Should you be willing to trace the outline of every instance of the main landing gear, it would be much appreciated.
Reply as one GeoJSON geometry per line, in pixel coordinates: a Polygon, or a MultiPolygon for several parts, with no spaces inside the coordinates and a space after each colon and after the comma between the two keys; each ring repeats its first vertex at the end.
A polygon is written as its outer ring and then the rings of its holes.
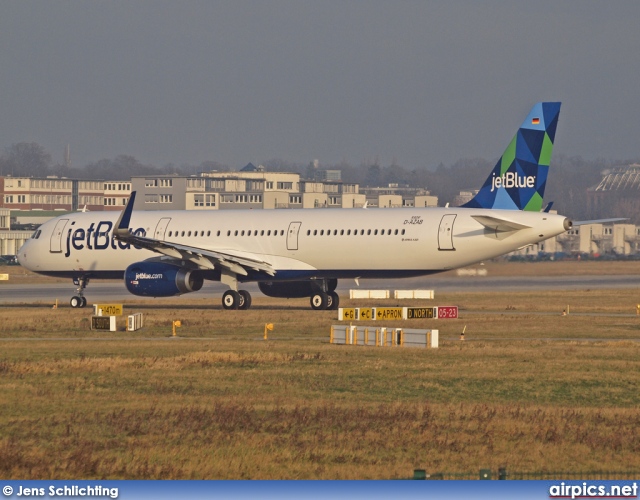
{"type": "Polygon", "coordinates": [[[252,302],[250,293],[245,290],[227,290],[223,295],[222,300],[222,304],[223,308],[229,310],[236,309],[245,310],[250,308],[252,302]]]}
{"type": "Polygon", "coordinates": [[[252,302],[250,293],[245,290],[238,290],[238,283],[237,276],[235,273],[224,270],[221,273],[221,282],[231,288],[223,294],[222,301],[222,305],[225,310],[246,310],[250,308],[252,302]]]}
{"type": "Polygon", "coordinates": [[[73,308],[84,308],[87,303],[87,299],[83,296],[83,292],[89,282],[89,278],[85,277],[80,277],[78,278],[74,278],[73,281],[74,285],[78,286],[77,291],[76,289],[77,294],[70,299],[70,306],[73,308]]]}
{"type": "Polygon", "coordinates": [[[310,298],[310,304],[312,309],[317,310],[337,310],[339,306],[339,297],[335,290],[337,283],[337,279],[323,279],[319,280],[314,280],[312,287],[315,289],[310,298]]]}
{"type": "Polygon", "coordinates": [[[338,294],[334,291],[326,292],[320,291],[313,294],[310,299],[310,303],[313,310],[337,310],[339,305],[339,298],[338,294]]]}

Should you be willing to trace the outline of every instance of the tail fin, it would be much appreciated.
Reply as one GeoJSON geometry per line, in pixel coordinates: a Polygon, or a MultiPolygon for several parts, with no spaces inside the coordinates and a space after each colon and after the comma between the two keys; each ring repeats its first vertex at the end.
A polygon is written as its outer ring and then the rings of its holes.
{"type": "Polygon", "coordinates": [[[541,102],[534,106],[480,190],[475,197],[463,206],[469,208],[484,208],[538,211],[542,210],[543,198],[561,104],[557,102],[541,102]]]}

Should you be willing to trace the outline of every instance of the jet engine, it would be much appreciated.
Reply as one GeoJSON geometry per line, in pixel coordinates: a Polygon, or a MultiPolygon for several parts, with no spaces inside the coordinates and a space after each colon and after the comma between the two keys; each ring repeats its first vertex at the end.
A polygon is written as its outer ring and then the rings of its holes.
{"type": "MultiPolygon", "coordinates": [[[[259,290],[265,295],[270,297],[285,298],[299,298],[310,297],[320,290],[320,285],[319,280],[307,280],[305,281],[292,281],[270,282],[258,282],[259,290]]],[[[331,292],[335,290],[337,286],[337,279],[327,279],[327,291],[331,292]]]]}
{"type": "Polygon", "coordinates": [[[203,277],[198,271],[165,262],[143,261],[131,265],[125,270],[124,279],[126,287],[130,293],[140,296],[165,297],[179,295],[200,290],[203,285],[203,277]]]}

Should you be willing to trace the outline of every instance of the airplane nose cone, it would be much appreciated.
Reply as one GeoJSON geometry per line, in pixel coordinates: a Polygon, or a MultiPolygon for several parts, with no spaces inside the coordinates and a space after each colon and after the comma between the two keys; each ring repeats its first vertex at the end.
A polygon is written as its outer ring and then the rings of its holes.
{"type": "Polygon", "coordinates": [[[28,251],[27,253],[28,242],[25,242],[20,248],[18,251],[17,255],[17,259],[19,264],[24,267],[27,267],[27,259],[28,251]]]}

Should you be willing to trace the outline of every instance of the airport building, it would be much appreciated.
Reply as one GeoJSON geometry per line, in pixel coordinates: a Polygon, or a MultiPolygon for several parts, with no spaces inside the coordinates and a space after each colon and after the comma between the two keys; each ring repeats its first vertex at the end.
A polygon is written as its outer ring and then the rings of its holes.
{"type": "Polygon", "coordinates": [[[338,171],[329,171],[325,176],[315,175],[313,180],[304,180],[298,173],[266,172],[263,167],[249,164],[239,172],[206,172],[196,176],[159,175],[132,178],[132,189],[138,193],[134,208],[138,210],[163,210],[170,209],[203,210],[247,209],[331,208],[359,208],[364,206],[385,208],[437,206],[437,198],[424,189],[400,188],[395,184],[385,188],[373,188],[361,189],[358,184],[342,182],[338,171]]]}
{"type": "Polygon", "coordinates": [[[16,255],[19,248],[26,240],[30,238],[33,232],[32,230],[11,230],[11,210],[7,208],[0,208],[0,256],[9,255],[16,255]]]}
{"type": "Polygon", "coordinates": [[[43,178],[21,177],[0,177],[0,207],[21,211],[74,211],[85,209],[89,211],[120,210],[127,204],[131,190],[131,181],[110,181],[61,178],[54,176],[43,178]]]}
{"type": "Polygon", "coordinates": [[[596,219],[604,217],[627,217],[631,216],[630,222],[640,224],[640,187],[640,164],[633,164],[625,166],[616,167],[604,171],[602,179],[599,184],[587,190],[587,211],[589,219],[596,219]]]}

